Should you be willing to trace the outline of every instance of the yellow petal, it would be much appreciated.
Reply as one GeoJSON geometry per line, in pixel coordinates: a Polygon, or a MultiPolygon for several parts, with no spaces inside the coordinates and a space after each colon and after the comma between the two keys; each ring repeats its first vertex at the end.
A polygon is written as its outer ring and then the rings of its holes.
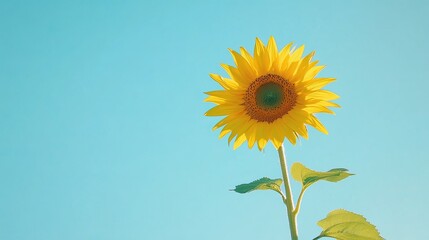
{"type": "Polygon", "coordinates": [[[326,107],[332,107],[341,108],[341,106],[335,103],[326,101],[324,101],[320,103],[322,105],[326,107]]]}
{"type": "Polygon", "coordinates": [[[281,119],[279,119],[272,123],[272,136],[271,140],[277,150],[280,146],[281,146],[284,140],[285,136],[282,131],[282,124],[281,119]]]}
{"type": "Polygon", "coordinates": [[[300,135],[306,139],[308,138],[308,133],[306,128],[303,122],[295,120],[292,116],[292,114],[289,114],[284,117],[284,120],[288,126],[300,135]]]}
{"type": "Polygon", "coordinates": [[[213,131],[224,125],[226,125],[226,124],[231,122],[241,117],[242,113],[238,112],[239,113],[229,115],[224,118],[215,125],[212,129],[213,131]]]}
{"type": "Polygon", "coordinates": [[[215,91],[207,92],[204,94],[210,95],[204,101],[208,102],[212,102],[219,105],[222,104],[230,104],[241,105],[243,102],[242,98],[245,93],[244,91],[232,90],[227,91],[219,90],[220,91],[215,91]]]}
{"type": "Polygon", "coordinates": [[[240,52],[242,56],[246,59],[248,63],[254,67],[254,60],[250,53],[244,48],[242,47],[240,47],[240,52]]]}
{"type": "Polygon", "coordinates": [[[243,77],[238,69],[232,66],[225,64],[221,64],[221,67],[224,68],[224,69],[231,78],[238,83],[237,85],[239,89],[243,89],[244,87],[243,85],[247,86],[248,84],[248,80],[244,77],[243,77]]]}
{"type": "Polygon", "coordinates": [[[243,134],[238,137],[237,138],[234,143],[233,148],[235,150],[244,143],[246,139],[246,135],[244,134],[243,134]]]}
{"type": "Polygon", "coordinates": [[[238,85],[237,84],[237,83],[225,78],[224,78],[217,74],[212,74],[214,73],[210,74],[209,74],[211,78],[220,84],[223,88],[228,90],[231,89],[236,89],[238,85]]]}
{"type": "MultiPolygon", "coordinates": [[[[304,99],[304,97],[310,93],[308,92],[307,92],[303,94],[304,96],[298,96],[297,100],[297,104],[302,105],[308,105],[319,104],[325,106],[331,106],[330,103],[337,105],[337,104],[327,101],[319,99],[312,98],[304,99]]],[[[339,105],[338,106],[339,108],[339,105]]]]}
{"type": "Polygon", "coordinates": [[[219,140],[220,139],[222,138],[230,132],[231,132],[231,130],[226,128],[226,125],[222,130],[219,136],[219,140]]]}
{"type": "Polygon", "coordinates": [[[325,90],[318,90],[313,92],[312,92],[303,97],[305,98],[303,99],[318,99],[328,101],[338,99],[339,97],[338,95],[332,92],[325,90]]]}
{"type": "Polygon", "coordinates": [[[301,46],[291,54],[290,61],[292,62],[296,62],[300,60],[304,51],[305,47],[303,44],[302,46],[301,46]]]}
{"type": "Polygon", "coordinates": [[[324,64],[319,66],[315,66],[313,67],[305,73],[305,76],[303,77],[303,81],[307,81],[313,79],[319,72],[325,68],[324,64]]]}
{"type": "Polygon", "coordinates": [[[308,124],[312,126],[318,130],[325,134],[329,134],[328,133],[327,129],[324,126],[316,117],[312,116],[310,116],[307,121],[307,125],[308,124]]]}
{"type": "Polygon", "coordinates": [[[267,50],[270,58],[271,60],[271,62],[275,62],[277,59],[278,55],[278,51],[277,46],[275,40],[273,36],[272,35],[269,39],[267,46],[267,50]]]}
{"type": "Polygon", "coordinates": [[[235,131],[231,131],[231,133],[229,137],[228,138],[228,145],[230,145],[230,141],[231,142],[233,138],[234,138],[238,135],[235,133],[233,132],[235,131]]]}
{"type": "Polygon", "coordinates": [[[251,121],[249,117],[245,116],[238,118],[232,122],[227,125],[232,131],[230,136],[228,139],[228,145],[236,135],[241,135],[247,131],[249,127],[250,127],[253,125],[254,121],[251,121]]]}
{"type": "Polygon", "coordinates": [[[333,111],[323,106],[319,105],[307,105],[302,109],[305,111],[311,114],[316,113],[321,113],[336,114],[333,111]]]}
{"type": "Polygon", "coordinates": [[[316,63],[317,62],[311,62],[312,57],[314,56],[315,52],[313,51],[305,57],[300,61],[299,60],[299,65],[297,68],[296,73],[294,73],[295,77],[298,80],[296,81],[300,81],[305,78],[304,77],[307,71],[313,67],[316,63]]]}
{"type": "Polygon", "coordinates": [[[205,113],[205,116],[220,116],[227,115],[239,112],[242,110],[242,107],[238,106],[218,105],[209,110],[205,113]]]}
{"type": "Polygon", "coordinates": [[[305,88],[311,91],[317,90],[321,89],[330,83],[334,82],[335,80],[335,78],[316,78],[309,81],[307,81],[301,85],[300,86],[300,87],[305,88]]]}
{"type": "Polygon", "coordinates": [[[292,62],[284,72],[282,75],[284,78],[289,80],[293,82],[294,84],[295,82],[295,78],[293,78],[293,76],[296,70],[299,65],[299,62],[295,61],[296,62],[292,62]]]}
{"type": "Polygon", "coordinates": [[[279,52],[278,59],[279,71],[282,72],[286,71],[287,67],[288,69],[289,63],[290,53],[290,49],[293,43],[292,42],[288,44],[279,52]]]}
{"type": "Polygon", "coordinates": [[[222,90],[215,90],[217,91],[213,91],[205,92],[205,94],[212,96],[213,96],[226,99],[233,101],[237,99],[240,100],[237,102],[242,102],[241,98],[243,97],[246,91],[242,90],[226,90],[228,91],[222,90]]]}
{"type": "Polygon", "coordinates": [[[256,139],[258,146],[259,150],[262,150],[265,146],[267,143],[268,139],[267,135],[266,137],[268,127],[268,123],[264,122],[258,122],[257,124],[256,135],[256,139]]]}
{"type": "Polygon", "coordinates": [[[259,140],[257,141],[259,150],[260,150],[262,151],[265,147],[267,143],[267,140],[262,138],[261,139],[257,139],[259,140]]]}
{"type": "Polygon", "coordinates": [[[282,129],[282,132],[290,142],[294,145],[296,144],[296,142],[297,136],[293,130],[289,127],[284,119],[281,119],[282,126],[281,131],[282,129]]]}
{"type": "Polygon", "coordinates": [[[258,75],[261,75],[267,73],[270,67],[270,60],[268,52],[261,40],[258,38],[256,38],[256,41],[254,51],[254,59],[257,67],[258,73],[258,75]]]}
{"type": "Polygon", "coordinates": [[[248,142],[248,146],[250,150],[254,145],[256,138],[256,128],[257,124],[254,124],[254,125],[250,127],[246,133],[246,135],[248,142]]]}
{"type": "Polygon", "coordinates": [[[230,51],[233,57],[237,67],[239,71],[243,77],[243,80],[247,80],[247,83],[250,84],[256,77],[256,71],[249,63],[245,58],[236,52],[230,49],[230,51]]]}
{"type": "Polygon", "coordinates": [[[226,99],[214,96],[210,96],[208,97],[203,101],[208,102],[212,102],[218,105],[221,104],[223,104],[227,102],[227,100],[226,99]]]}

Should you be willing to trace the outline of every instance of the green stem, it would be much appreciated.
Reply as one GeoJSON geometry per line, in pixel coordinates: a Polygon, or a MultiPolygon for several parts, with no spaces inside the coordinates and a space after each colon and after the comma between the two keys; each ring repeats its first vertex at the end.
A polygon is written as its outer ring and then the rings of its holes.
{"type": "Polygon", "coordinates": [[[298,240],[298,232],[296,218],[296,214],[294,214],[294,206],[292,193],[289,180],[285,154],[284,152],[283,145],[281,145],[278,150],[280,161],[281,168],[284,182],[286,197],[286,204],[289,223],[289,226],[292,240],[298,240]]]}
{"type": "Polygon", "coordinates": [[[307,188],[302,188],[299,196],[297,202],[296,206],[293,212],[295,216],[297,216],[300,210],[301,202],[302,202],[302,198],[306,189],[307,188]]]}

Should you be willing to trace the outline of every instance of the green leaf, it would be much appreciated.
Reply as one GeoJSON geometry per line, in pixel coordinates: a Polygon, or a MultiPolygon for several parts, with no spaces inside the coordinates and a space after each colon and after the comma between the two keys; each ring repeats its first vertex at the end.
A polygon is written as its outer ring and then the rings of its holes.
{"type": "Polygon", "coordinates": [[[320,180],[324,180],[332,182],[337,182],[346,178],[354,174],[348,173],[348,170],[344,168],[338,168],[332,169],[326,172],[320,172],[312,170],[306,167],[300,163],[294,163],[291,168],[292,177],[303,185],[303,188],[307,188],[314,183],[320,180]]]}
{"type": "Polygon", "coordinates": [[[272,179],[265,177],[247,184],[242,184],[237,186],[232,190],[239,193],[245,193],[250,192],[256,190],[273,190],[277,192],[282,194],[280,188],[280,187],[282,183],[282,179],[272,179]]]}
{"type": "Polygon", "coordinates": [[[326,218],[318,222],[318,224],[322,229],[321,234],[317,237],[312,240],[315,240],[324,237],[329,237],[334,238],[338,240],[383,240],[375,226],[368,222],[362,215],[356,214],[352,212],[341,209],[337,209],[329,213],[326,218]]]}

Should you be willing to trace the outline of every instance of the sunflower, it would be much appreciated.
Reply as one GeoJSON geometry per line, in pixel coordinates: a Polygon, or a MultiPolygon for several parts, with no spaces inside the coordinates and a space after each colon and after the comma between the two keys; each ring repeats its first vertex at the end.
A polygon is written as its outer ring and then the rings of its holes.
{"type": "Polygon", "coordinates": [[[339,96],[322,88],[336,79],[332,78],[319,78],[315,76],[325,67],[317,65],[318,61],[312,61],[314,51],[303,57],[304,46],[292,50],[292,43],[287,44],[282,50],[278,51],[274,38],[270,37],[267,46],[257,37],[253,56],[244,48],[240,47],[240,53],[229,49],[236,66],[221,64],[230,78],[225,78],[217,74],[210,74],[211,78],[221,85],[222,90],[206,92],[209,96],[204,100],[217,105],[205,113],[206,116],[226,116],[214,126],[213,131],[221,127],[220,138],[229,134],[228,144],[234,139],[233,149],[237,148],[247,140],[249,149],[256,144],[261,151],[270,140],[278,150],[286,137],[294,145],[299,137],[308,138],[307,124],[326,134],[329,133],[319,120],[315,117],[314,113],[335,113],[328,107],[339,107],[339,105],[330,101],[337,99],[339,96]]]}

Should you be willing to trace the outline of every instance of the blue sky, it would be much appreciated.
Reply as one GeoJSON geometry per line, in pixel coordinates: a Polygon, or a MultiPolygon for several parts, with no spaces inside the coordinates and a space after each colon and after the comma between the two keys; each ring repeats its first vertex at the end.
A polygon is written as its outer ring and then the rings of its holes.
{"type": "MultiPolygon", "coordinates": [[[[265,43],[272,34],[280,46],[292,42],[306,45],[306,53],[316,49],[316,58],[327,66],[320,76],[337,77],[338,81],[327,88],[341,95],[336,116],[319,116],[330,132],[328,136],[311,129],[309,140],[303,140],[296,146],[285,144],[289,165],[297,160],[318,171],[344,166],[357,175],[335,184],[324,182],[313,186],[306,193],[298,221],[301,239],[311,239],[321,231],[315,223],[333,209],[342,208],[362,214],[375,224],[386,239],[427,239],[429,235],[426,229],[429,197],[426,180],[428,174],[427,107],[429,35],[429,1],[202,1],[3,1],[0,6],[0,238],[6,240],[131,239],[207,239],[288,239],[289,234],[284,206],[275,193],[263,191],[242,195],[227,191],[235,186],[264,176],[276,178],[281,176],[277,153],[270,144],[263,153],[243,147],[235,151],[210,128],[220,119],[202,116],[213,105],[203,102],[204,92],[220,88],[209,78],[208,73],[222,73],[219,63],[233,63],[227,48],[238,49],[241,45],[252,51],[255,37],[260,37],[265,43]]],[[[293,189],[296,196],[300,186],[294,181],[293,189]]]]}

